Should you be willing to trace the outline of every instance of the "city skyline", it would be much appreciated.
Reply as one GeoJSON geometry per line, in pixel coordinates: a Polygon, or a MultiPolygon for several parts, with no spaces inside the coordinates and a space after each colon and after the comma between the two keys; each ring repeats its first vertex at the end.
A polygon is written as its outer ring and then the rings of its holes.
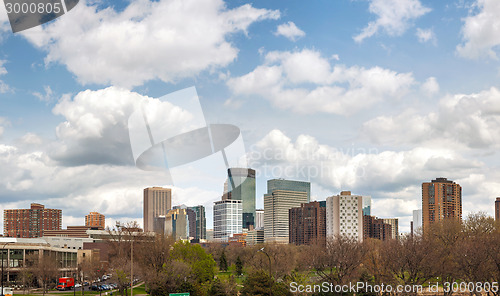
{"type": "MultiPolygon", "coordinates": [[[[421,208],[421,183],[439,177],[446,177],[462,185],[462,217],[481,211],[494,215],[493,200],[500,195],[500,160],[498,156],[500,120],[499,21],[500,7],[495,0],[466,0],[453,2],[425,0],[301,1],[239,1],[208,0],[202,5],[193,0],[131,1],[82,1],[68,13],[44,25],[15,34],[11,32],[4,6],[0,5],[0,178],[0,210],[23,207],[32,201],[63,210],[63,226],[84,224],[84,216],[92,210],[106,215],[106,225],[142,219],[142,189],[151,186],[170,187],[165,171],[140,171],[135,165],[128,130],[128,119],[142,102],[156,103],[166,94],[195,86],[206,124],[228,124],[239,128],[246,149],[248,166],[256,171],[256,208],[262,208],[267,179],[282,178],[311,182],[311,200],[320,200],[344,190],[372,197],[372,214],[378,217],[398,217],[401,232],[409,232],[412,211],[421,208]]],[[[207,225],[213,225],[213,202],[219,199],[228,169],[211,167],[207,158],[175,168],[172,204],[203,205],[207,213],[207,225]]],[[[165,127],[180,129],[193,117],[181,106],[166,104],[165,127]]]]}

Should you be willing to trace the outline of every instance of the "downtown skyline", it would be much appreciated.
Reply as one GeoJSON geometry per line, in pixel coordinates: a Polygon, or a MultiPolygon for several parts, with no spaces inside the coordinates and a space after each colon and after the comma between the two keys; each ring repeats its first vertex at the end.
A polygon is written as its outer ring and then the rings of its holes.
{"type": "MultiPolygon", "coordinates": [[[[142,171],[135,167],[127,131],[127,120],[139,101],[150,101],[186,87],[195,86],[207,123],[231,123],[240,128],[248,158],[248,166],[256,170],[256,208],[262,208],[267,179],[280,178],[311,182],[311,200],[322,200],[343,190],[372,197],[372,213],[380,217],[398,217],[401,231],[408,232],[413,210],[421,208],[421,183],[444,176],[462,186],[463,217],[481,210],[493,216],[495,198],[500,195],[500,160],[498,156],[500,121],[500,65],[498,61],[499,29],[500,4],[493,0],[464,0],[446,3],[427,0],[373,0],[317,2],[293,1],[207,1],[202,5],[197,1],[163,0],[81,2],[67,14],[43,26],[12,34],[4,7],[0,5],[0,178],[0,209],[22,208],[33,201],[63,210],[63,225],[84,225],[84,216],[93,210],[105,214],[107,226],[117,221],[142,220],[142,190],[150,186],[172,187],[172,205],[205,205],[208,225],[212,225],[212,205],[222,196],[226,170],[205,170],[206,160],[177,168],[178,179],[170,186],[163,173],[142,171]]],[[[182,122],[182,115],[172,113],[166,123],[182,122]]]]}

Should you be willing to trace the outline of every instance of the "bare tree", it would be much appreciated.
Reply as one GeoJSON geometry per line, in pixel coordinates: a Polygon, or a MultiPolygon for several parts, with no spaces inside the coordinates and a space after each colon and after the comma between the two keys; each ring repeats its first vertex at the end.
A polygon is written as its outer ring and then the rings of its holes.
{"type": "Polygon", "coordinates": [[[37,280],[43,291],[44,296],[51,284],[55,282],[59,273],[59,268],[57,260],[55,254],[49,251],[39,251],[43,253],[37,254],[33,254],[29,260],[33,262],[32,266],[29,269],[30,271],[37,280]]]}
{"type": "Polygon", "coordinates": [[[364,245],[355,239],[344,236],[338,236],[333,239],[327,240],[326,247],[316,246],[311,255],[313,266],[321,277],[325,281],[338,285],[346,284],[349,281],[359,277],[360,267],[363,261],[364,245]]]}

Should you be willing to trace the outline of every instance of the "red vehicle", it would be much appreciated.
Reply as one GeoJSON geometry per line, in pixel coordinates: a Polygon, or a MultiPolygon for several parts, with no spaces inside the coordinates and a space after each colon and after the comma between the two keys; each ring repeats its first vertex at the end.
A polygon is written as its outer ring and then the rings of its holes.
{"type": "Polygon", "coordinates": [[[68,277],[61,277],[63,278],[59,278],[59,280],[58,284],[56,288],[59,290],[64,290],[73,289],[74,287],[74,278],[68,277]]]}

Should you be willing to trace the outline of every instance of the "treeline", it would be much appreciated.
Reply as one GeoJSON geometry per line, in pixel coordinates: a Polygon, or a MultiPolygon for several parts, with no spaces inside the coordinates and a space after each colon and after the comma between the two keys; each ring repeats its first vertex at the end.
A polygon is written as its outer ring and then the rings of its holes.
{"type": "MultiPolygon", "coordinates": [[[[192,295],[274,295],[293,295],[290,284],[307,286],[326,282],[336,285],[362,282],[374,285],[426,285],[430,283],[443,282],[489,283],[500,282],[500,226],[490,217],[480,213],[469,216],[462,222],[450,220],[435,224],[424,233],[403,236],[400,240],[381,241],[372,239],[366,240],[362,243],[341,237],[326,242],[326,244],[305,246],[268,244],[243,247],[212,244],[204,249],[199,245],[173,241],[169,238],[158,236],[154,237],[134,238],[134,276],[144,281],[148,292],[154,296],[163,296],[171,293],[188,292],[192,295]]],[[[121,273],[125,285],[129,283],[131,267],[130,262],[130,249],[132,244],[127,238],[111,242],[110,266],[117,275],[121,273]]],[[[303,293],[299,295],[340,295],[341,293],[303,293]]],[[[393,293],[359,293],[356,295],[397,295],[393,293]]],[[[453,291],[440,289],[439,295],[452,295],[453,291]]],[[[494,292],[490,290],[489,295],[500,295],[498,291],[494,292]]]]}

